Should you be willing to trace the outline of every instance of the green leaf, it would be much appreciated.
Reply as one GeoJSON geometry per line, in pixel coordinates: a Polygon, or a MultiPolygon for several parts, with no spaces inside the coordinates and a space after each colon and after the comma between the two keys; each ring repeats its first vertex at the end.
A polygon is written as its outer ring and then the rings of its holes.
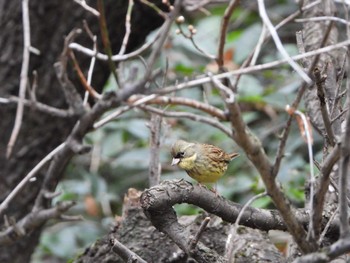
{"type": "Polygon", "coordinates": [[[176,72],[181,73],[185,75],[191,75],[194,71],[195,70],[191,67],[186,66],[182,64],[177,64],[174,69],[175,69],[176,72]]]}
{"type": "Polygon", "coordinates": [[[240,36],[236,41],[231,44],[228,44],[227,47],[232,47],[233,45],[235,52],[235,62],[241,64],[249,55],[255,47],[260,35],[261,31],[262,28],[260,24],[256,23],[244,30],[240,36]]]}
{"type": "Polygon", "coordinates": [[[121,166],[128,168],[134,168],[139,167],[137,168],[143,169],[147,168],[149,164],[149,149],[147,148],[136,148],[138,149],[133,149],[129,150],[123,154],[118,158],[112,164],[114,167],[121,166]]]}
{"type": "Polygon", "coordinates": [[[261,198],[260,198],[254,201],[251,205],[252,207],[261,208],[267,208],[272,202],[270,197],[266,196],[261,198]]]}
{"type": "Polygon", "coordinates": [[[248,75],[243,75],[240,80],[238,86],[238,93],[240,98],[248,96],[255,96],[262,95],[264,90],[264,89],[260,83],[255,77],[248,75]]]}

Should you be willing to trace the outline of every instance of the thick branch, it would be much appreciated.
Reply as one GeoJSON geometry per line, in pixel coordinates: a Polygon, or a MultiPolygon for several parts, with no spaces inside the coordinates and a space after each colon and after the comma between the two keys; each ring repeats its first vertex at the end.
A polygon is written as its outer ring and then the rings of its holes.
{"type": "Polygon", "coordinates": [[[306,253],[314,250],[310,243],[306,241],[306,232],[295,216],[295,209],[290,204],[277,184],[273,175],[273,166],[265,153],[260,141],[250,131],[243,120],[241,114],[239,107],[235,102],[227,105],[231,114],[230,118],[232,126],[235,130],[233,137],[237,143],[243,148],[249,158],[258,170],[266,187],[266,191],[272,199],[284,220],[290,233],[291,233],[301,250],[306,253]]]}
{"type": "Polygon", "coordinates": [[[326,248],[325,248],[321,251],[309,254],[295,260],[293,263],[326,263],[342,255],[350,252],[350,238],[342,238],[344,239],[339,239],[337,242],[326,248]]]}
{"type": "MultiPolygon", "coordinates": [[[[164,181],[160,184],[144,191],[141,197],[141,204],[146,214],[157,229],[170,235],[176,243],[181,245],[186,246],[183,240],[179,239],[178,233],[173,229],[180,229],[184,228],[177,222],[176,214],[172,207],[176,204],[187,203],[195,205],[202,208],[209,213],[214,214],[220,217],[225,221],[234,223],[242,208],[242,205],[228,201],[202,186],[192,184],[184,180],[175,180],[171,181],[164,181]],[[172,220],[168,221],[170,217],[172,220]]],[[[277,210],[271,210],[248,207],[244,212],[240,220],[240,224],[246,226],[266,231],[273,229],[287,231],[287,226],[280,214],[277,210]]],[[[309,220],[309,215],[303,210],[294,210],[295,216],[302,226],[307,228],[309,220]]],[[[329,232],[337,233],[337,223],[334,223],[329,232]]],[[[328,219],[325,219],[325,224],[328,219]]]]}

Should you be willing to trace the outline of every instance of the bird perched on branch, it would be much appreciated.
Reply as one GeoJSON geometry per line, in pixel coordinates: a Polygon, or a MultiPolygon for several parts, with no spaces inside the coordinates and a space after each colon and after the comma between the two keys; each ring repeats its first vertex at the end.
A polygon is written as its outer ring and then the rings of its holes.
{"type": "Polygon", "coordinates": [[[208,144],[204,144],[187,142],[183,140],[179,140],[174,143],[171,150],[171,153],[173,157],[172,161],[172,165],[177,165],[186,171],[188,175],[200,183],[216,183],[219,179],[226,171],[229,163],[233,159],[240,155],[236,153],[227,154],[221,149],[215,146],[208,144]]]}

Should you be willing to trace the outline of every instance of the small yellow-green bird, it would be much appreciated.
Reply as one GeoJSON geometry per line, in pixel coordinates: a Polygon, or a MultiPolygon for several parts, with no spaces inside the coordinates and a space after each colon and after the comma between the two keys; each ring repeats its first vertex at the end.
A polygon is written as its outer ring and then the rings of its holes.
{"type": "Polygon", "coordinates": [[[217,182],[222,175],[226,172],[229,162],[240,154],[236,153],[227,154],[221,149],[215,146],[208,144],[204,144],[187,142],[183,140],[179,140],[174,143],[171,150],[171,153],[173,157],[172,161],[172,165],[177,165],[186,171],[188,175],[200,183],[213,183],[217,182]]]}

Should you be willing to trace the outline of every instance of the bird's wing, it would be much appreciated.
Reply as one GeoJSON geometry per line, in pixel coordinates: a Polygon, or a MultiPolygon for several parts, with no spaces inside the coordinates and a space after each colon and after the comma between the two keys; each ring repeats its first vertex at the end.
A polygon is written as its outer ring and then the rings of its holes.
{"type": "Polygon", "coordinates": [[[217,162],[221,162],[223,161],[228,162],[230,161],[230,157],[222,150],[219,148],[212,145],[206,144],[205,147],[208,152],[208,156],[214,161],[217,162]]]}

